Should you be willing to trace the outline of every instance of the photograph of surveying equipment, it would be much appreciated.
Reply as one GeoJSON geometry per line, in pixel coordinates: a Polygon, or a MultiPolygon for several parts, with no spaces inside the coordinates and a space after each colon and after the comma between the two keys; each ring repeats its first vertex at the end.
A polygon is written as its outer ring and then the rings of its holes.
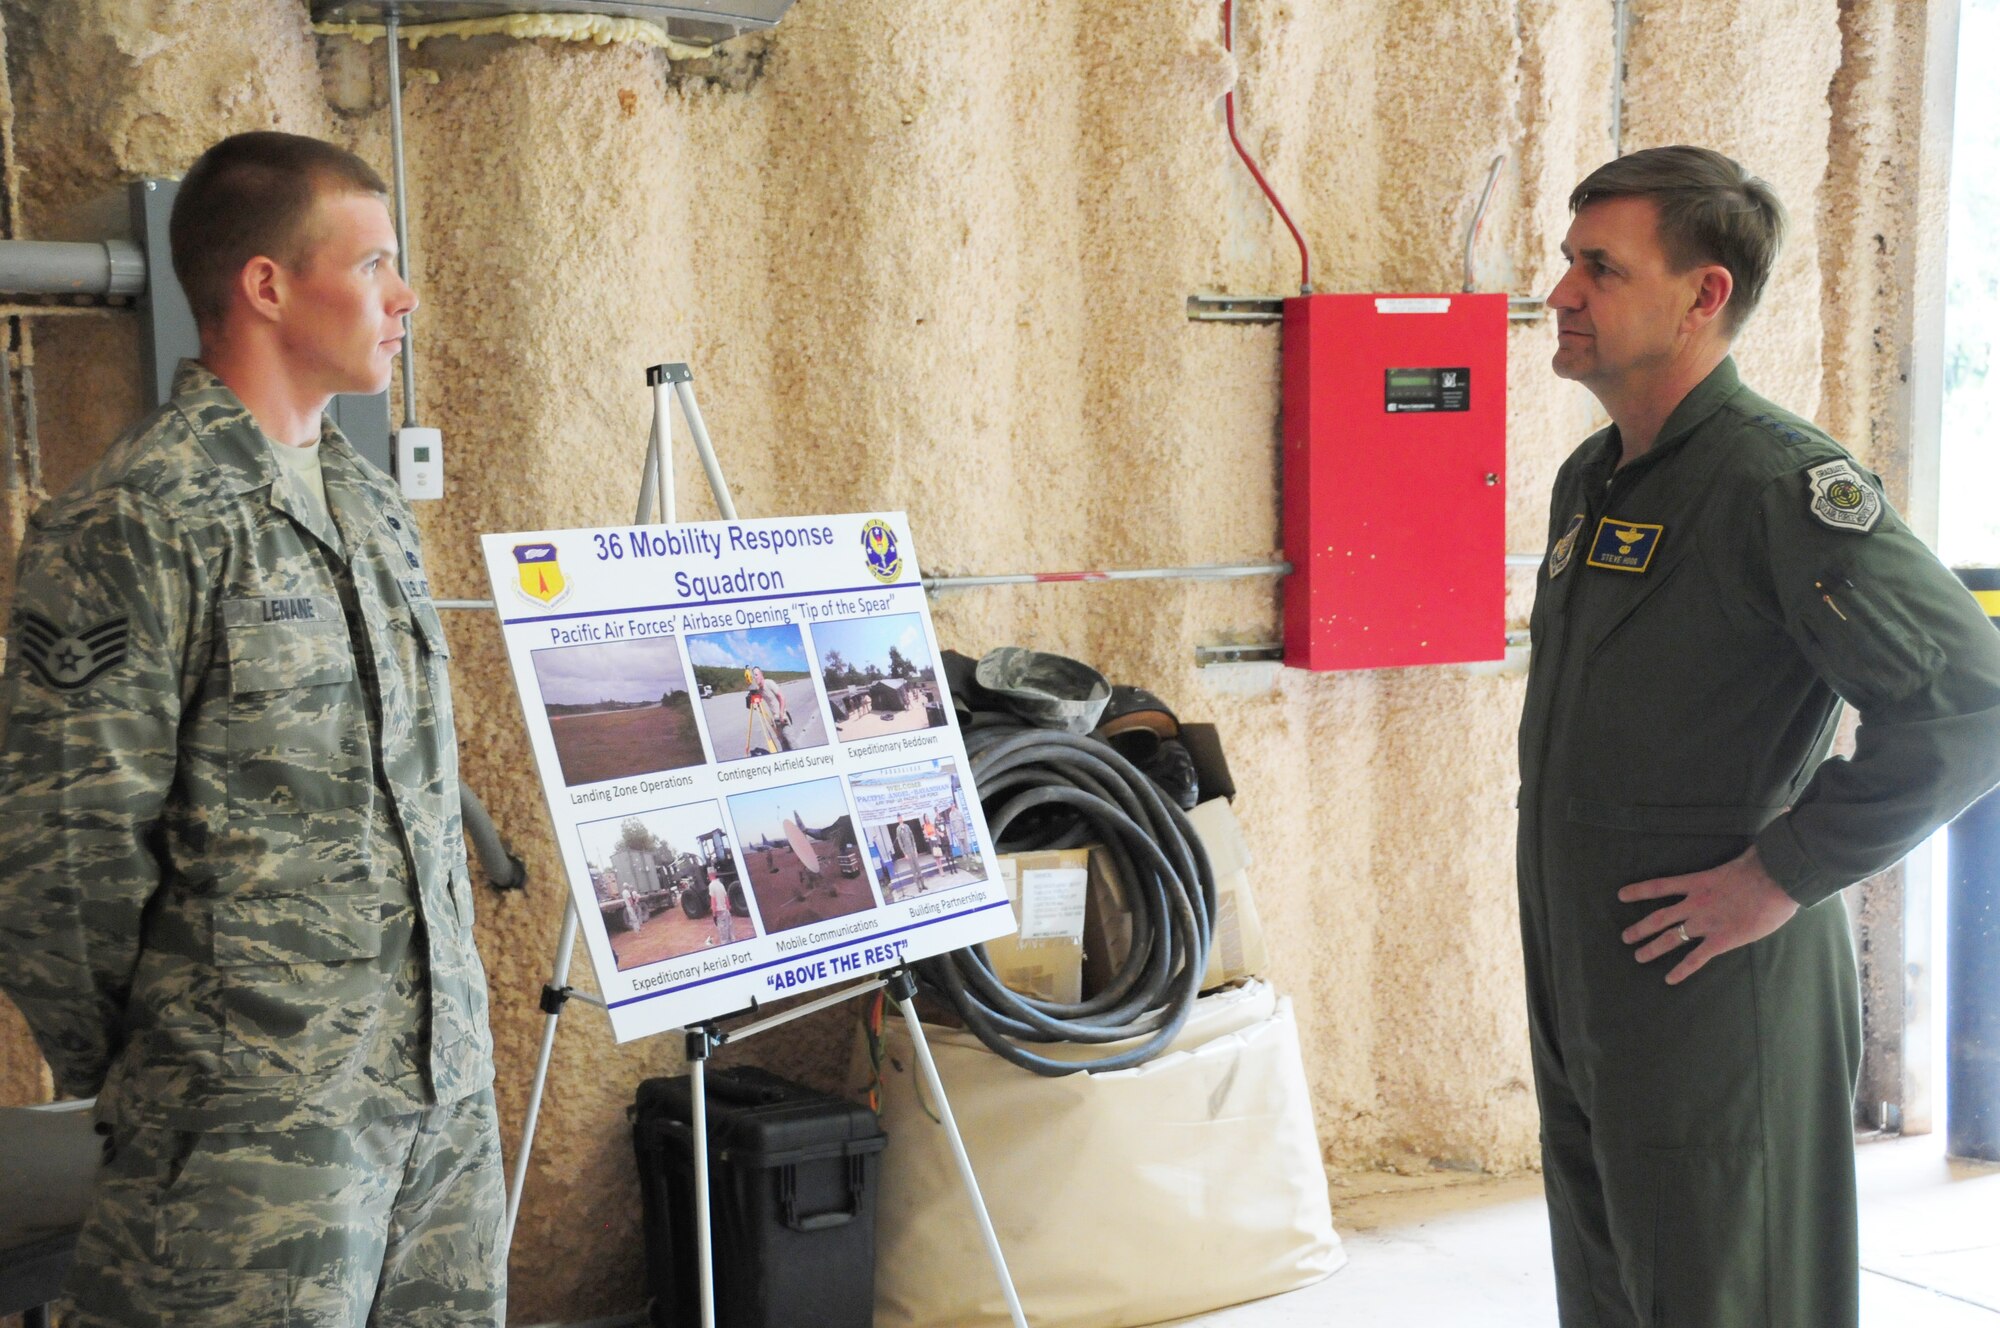
{"type": "Polygon", "coordinates": [[[677,641],[669,637],[548,648],[530,652],[541,698],[547,713],[565,784],[575,786],[704,764],[705,759],[677,641]]]}
{"type": "Polygon", "coordinates": [[[736,828],[757,911],[767,932],[776,934],[877,906],[877,901],[861,868],[861,852],[840,780],[831,778],[727,797],[729,812],[736,828]]]}
{"type": "Polygon", "coordinates": [[[948,718],[933,656],[925,637],[921,615],[913,613],[877,618],[861,618],[817,623],[810,629],[838,739],[844,742],[942,726],[948,718]]]}
{"type": "Polygon", "coordinates": [[[706,801],[580,824],[578,833],[618,970],[625,970],[755,938],[759,934],[717,802],[706,801]]]}
{"type": "Polygon", "coordinates": [[[828,741],[800,629],[794,624],[690,636],[687,647],[717,763],[825,745],[828,741]]]}
{"type": "Polygon", "coordinates": [[[862,828],[871,870],[883,898],[890,903],[902,902],[919,894],[953,889],[987,879],[976,831],[968,810],[968,799],[954,760],[940,759],[851,777],[850,782],[862,828]]]}

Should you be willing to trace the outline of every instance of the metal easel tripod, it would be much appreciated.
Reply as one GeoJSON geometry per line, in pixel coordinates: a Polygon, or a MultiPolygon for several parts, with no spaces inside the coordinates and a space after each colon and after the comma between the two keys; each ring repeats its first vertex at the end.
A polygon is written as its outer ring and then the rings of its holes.
{"type": "MultiPolygon", "coordinates": [[[[936,1108],[1015,1328],[1029,1328],[914,1004],[916,983],[908,968],[899,966],[878,977],[838,990],[774,1015],[725,1031],[712,1019],[685,1029],[691,1097],[701,1328],[715,1328],[712,1230],[705,1083],[705,1063],[719,1046],[753,1036],[836,1004],[885,988],[905,1019],[925,1085],[936,1108]]],[[[675,492],[671,456],[671,412],[677,403],[699,455],[721,518],[734,521],[739,518],[693,393],[691,371],[685,363],[650,366],[646,378],[653,395],[653,419],[634,524],[675,522],[675,492]]],[[[504,1240],[511,1245],[545,1091],[557,1024],[564,1005],[572,998],[604,1008],[602,999],[572,990],[567,981],[578,928],[578,914],[573,896],[566,905],[551,975],[539,998],[545,1021],[521,1143],[508,1190],[504,1240]]]]}

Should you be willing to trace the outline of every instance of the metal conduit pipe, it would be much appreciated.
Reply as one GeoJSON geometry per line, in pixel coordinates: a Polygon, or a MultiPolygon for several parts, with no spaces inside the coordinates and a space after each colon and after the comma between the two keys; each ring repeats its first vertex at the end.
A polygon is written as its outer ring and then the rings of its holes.
{"type": "MultiPolygon", "coordinates": [[[[394,224],[398,248],[396,261],[399,278],[408,285],[411,260],[407,220],[407,187],[405,163],[399,44],[400,25],[398,12],[392,8],[384,14],[394,196],[394,224]]],[[[402,318],[403,342],[399,359],[403,393],[403,427],[409,428],[417,425],[414,340],[411,314],[402,318]]]]}
{"type": "Polygon", "coordinates": [[[964,589],[994,586],[1075,582],[1177,579],[1188,580],[1221,580],[1288,575],[1293,568],[1289,562],[1249,564],[1210,564],[1175,567],[1093,570],[1058,572],[924,577],[925,590],[964,589]]]}
{"type": "Polygon", "coordinates": [[[1475,292],[1475,247],[1503,167],[1507,160],[1507,154],[1501,153],[1494,158],[1468,228],[1463,257],[1463,293],[1475,292]]]}
{"type": "Polygon", "coordinates": [[[1614,52],[1610,117],[1610,135],[1614,159],[1624,156],[1623,143],[1626,71],[1628,55],[1631,20],[1631,0],[1613,0],[1613,32],[1614,52]]]}
{"type": "Polygon", "coordinates": [[[147,262],[143,249],[129,241],[67,242],[0,240],[0,294],[34,295],[136,296],[145,292],[147,285],[147,262]]]}
{"type": "MultiPolygon", "coordinates": [[[[1085,582],[1177,579],[1188,580],[1221,580],[1288,575],[1293,569],[1289,562],[1243,564],[1210,564],[1175,567],[928,577],[923,580],[924,589],[931,592],[999,586],[1085,582]]],[[[440,610],[492,610],[495,606],[491,599],[439,599],[433,603],[440,610]]],[[[1508,569],[1536,569],[1542,564],[1542,554],[1506,554],[1504,560],[1508,569]]]]}

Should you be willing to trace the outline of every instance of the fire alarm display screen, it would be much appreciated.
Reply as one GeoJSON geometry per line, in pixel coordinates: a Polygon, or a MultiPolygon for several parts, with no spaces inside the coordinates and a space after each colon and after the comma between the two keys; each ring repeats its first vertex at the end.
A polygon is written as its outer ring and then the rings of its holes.
{"type": "Polygon", "coordinates": [[[1467,411],[1469,407],[1469,368],[1390,368],[1385,371],[1385,411],[1392,413],[1428,411],[1467,411]]]}

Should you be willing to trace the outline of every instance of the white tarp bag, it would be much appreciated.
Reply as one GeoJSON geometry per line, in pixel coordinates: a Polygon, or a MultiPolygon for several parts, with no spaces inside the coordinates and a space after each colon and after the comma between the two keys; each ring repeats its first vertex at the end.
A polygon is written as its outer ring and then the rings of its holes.
{"type": "MultiPolygon", "coordinates": [[[[926,1025],[927,1035],[1023,1305],[1034,1328],[1116,1328],[1155,1323],[1310,1285],[1342,1266],[1290,1002],[1276,998],[1268,983],[1255,982],[1204,997],[1169,1051],[1136,1069],[1050,1079],[1000,1060],[968,1032],[926,1025]]],[[[1011,1322],[941,1127],[927,1114],[906,1029],[890,1012],[881,1077],[882,1120],[890,1140],[879,1176],[876,1328],[978,1328],[1011,1322]]]]}

